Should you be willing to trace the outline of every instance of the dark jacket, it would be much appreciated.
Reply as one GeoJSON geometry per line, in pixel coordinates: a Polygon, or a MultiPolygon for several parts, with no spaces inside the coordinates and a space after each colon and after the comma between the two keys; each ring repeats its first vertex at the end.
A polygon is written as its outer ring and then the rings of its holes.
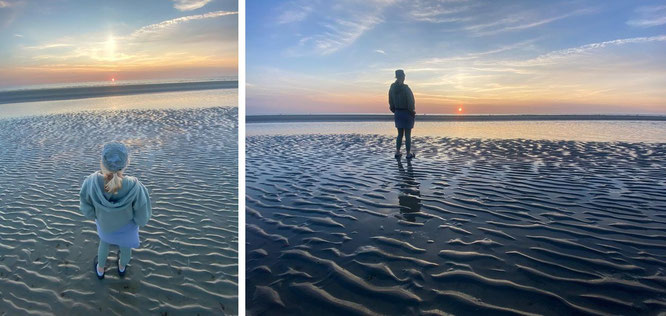
{"type": "Polygon", "coordinates": [[[413,114],[415,113],[415,101],[414,96],[410,88],[405,84],[401,84],[395,81],[391,86],[389,92],[389,103],[391,112],[395,112],[397,110],[407,110],[413,114]]]}

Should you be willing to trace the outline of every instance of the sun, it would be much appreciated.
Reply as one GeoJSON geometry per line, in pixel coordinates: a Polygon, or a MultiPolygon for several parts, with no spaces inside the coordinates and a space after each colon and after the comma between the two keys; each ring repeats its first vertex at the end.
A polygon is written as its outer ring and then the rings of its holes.
{"type": "Polygon", "coordinates": [[[461,113],[463,109],[461,105],[459,108],[458,106],[458,112],[461,113]]]}

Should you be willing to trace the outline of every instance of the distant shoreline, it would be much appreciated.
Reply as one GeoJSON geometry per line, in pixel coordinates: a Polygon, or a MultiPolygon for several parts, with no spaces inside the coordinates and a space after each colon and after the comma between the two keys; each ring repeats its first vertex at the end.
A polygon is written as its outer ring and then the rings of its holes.
{"type": "Polygon", "coordinates": [[[0,104],[64,100],[91,98],[113,96],[153,93],[202,90],[223,89],[231,89],[238,88],[238,80],[234,81],[215,81],[193,82],[169,83],[142,84],[132,85],[111,85],[105,86],[83,87],[51,88],[43,89],[21,90],[16,90],[0,92],[0,104]]]}
{"type": "MultiPolygon", "coordinates": [[[[417,121],[445,122],[450,121],[456,122],[457,121],[553,121],[557,120],[570,121],[666,121],[666,115],[567,115],[469,115],[445,115],[437,114],[427,115],[421,114],[416,117],[417,121]]],[[[388,114],[318,114],[316,115],[250,115],[246,116],[246,123],[268,123],[291,122],[340,122],[363,121],[393,121],[393,115],[388,114]]]]}

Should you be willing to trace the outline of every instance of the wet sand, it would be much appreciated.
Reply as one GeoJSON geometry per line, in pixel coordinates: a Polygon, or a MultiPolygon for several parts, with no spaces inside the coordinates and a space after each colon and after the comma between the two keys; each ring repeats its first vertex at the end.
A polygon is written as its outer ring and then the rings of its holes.
{"type": "Polygon", "coordinates": [[[247,140],[247,211],[246,308],[250,314],[357,315],[441,315],[448,314],[553,315],[594,314],[656,315],[666,310],[666,143],[588,142],[514,139],[492,140],[428,137],[414,138],[419,156],[411,163],[392,159],[394,140],[391,136],[357,135],[332,135],[251,136],[247,140]]]}
{"type": "Polygon", "coordinates": [[[179,110],[134,110],[64,114],[0,120],[0,314],[12,315],[35,314],[74,315],[185,314],[237,314],[237,258],[238,228],[237,205],[237,107],[179,110]],[[150,191],[153,205],[153,218],[140,232],[141,247],[134,250],[125,279],[119,279],[116,269],[116,248],[112,245],[105,280],[98,280],[93,271],[93,259],[96,255],[98,239],[93,221],[87,220],[80,214],[78,194],[83,178],[99,168],[99,153],[104,142],[121,141],[131,146],[131,163],[125,174],[138,177],[150,191]]]}

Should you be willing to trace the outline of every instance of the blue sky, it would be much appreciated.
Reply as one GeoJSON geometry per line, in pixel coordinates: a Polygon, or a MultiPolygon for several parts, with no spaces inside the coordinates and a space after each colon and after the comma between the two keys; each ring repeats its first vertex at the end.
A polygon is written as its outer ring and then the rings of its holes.
{"type": "Polygon", "coordinates": [[[29,1],[25,0],[0,0],[0,87],[50,83],[65,83],[85,81],[103,81],[115,76],[119,80],[188,78],[207,78],[228,75],[237,75],[237,59],[238,5],[236,0],[170,0],[112,1],[60,0],[29,1]]]}
{"type": "Polygon", "coordinates": [[[407,81],[417,98],[417,111],[423,113],[455,113],[461,105],[466,113],[666,113],[666,33],[666,5],[661,1],[501,1],[448,0],[286,1],[259,0],[246,2],[247,114],[274,113],[379,113],[387,111],[386,94],[396,68],[406,69],[407,81]]]}

